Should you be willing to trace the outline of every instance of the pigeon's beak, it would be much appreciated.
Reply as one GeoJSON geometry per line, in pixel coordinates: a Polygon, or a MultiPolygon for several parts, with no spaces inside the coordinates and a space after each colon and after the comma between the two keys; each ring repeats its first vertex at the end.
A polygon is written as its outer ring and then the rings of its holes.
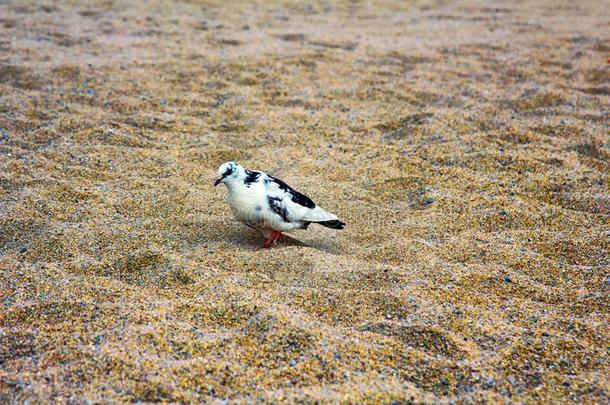
{"type": "Polygon", "coordinates": [[[217,181],[214,182],[214,186],[216,186],[222,182],[224,178],[225,177],[221,177],[215,180],[217,181]]]}

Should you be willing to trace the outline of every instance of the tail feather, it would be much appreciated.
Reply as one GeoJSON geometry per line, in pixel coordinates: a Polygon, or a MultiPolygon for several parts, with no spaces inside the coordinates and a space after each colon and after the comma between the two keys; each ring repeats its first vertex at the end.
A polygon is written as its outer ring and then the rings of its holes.
{"type": "Polygon", "coordinates": [[[326,221],[314,222],[326,227],[339,230],[344,229],[345,223],[344,223],[339,220],[330,220],[326,221]]]}
{"type": "Polygon", "coordinates": [[[306,221],[317,222],[337,220],[337,216],[331,213],[326,211],[318,206],[312,209],[308,209],[306,213],[299,219],[306,221]]]}

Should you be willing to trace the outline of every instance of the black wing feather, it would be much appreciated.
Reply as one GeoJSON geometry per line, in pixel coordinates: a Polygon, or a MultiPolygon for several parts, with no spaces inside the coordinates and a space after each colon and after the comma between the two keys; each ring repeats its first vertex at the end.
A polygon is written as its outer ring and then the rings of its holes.
{"type": "Polygon", "coordinates": [[[295,190],[281,180],[272,176],[268,176],[272,181],[277,184],[279,188],[285,192],[290,195],[292,201],[305,207],[312,209],[316,207],[316,204],[307,196],[295,190]]]}
{"type": "Polygon", "coordinates": [[[251,184],[257,181],[261,174],[260,172],[246,170],[246,176],[244,180],[244,185],[245,183],[246,187],[250,187],[251,184]]]}
{"type": "Polygon", "coordinates": [[[285,222],[290,222],[288,217],[288,213],[284,203],[283,203],[281,198],[268,196],[267,198],[270,209],[276,214],[280,216],[285,222]]]}

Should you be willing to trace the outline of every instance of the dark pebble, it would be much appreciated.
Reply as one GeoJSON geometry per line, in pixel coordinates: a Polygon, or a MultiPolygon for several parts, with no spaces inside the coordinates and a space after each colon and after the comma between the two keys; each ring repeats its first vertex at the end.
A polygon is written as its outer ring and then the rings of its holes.
{"type": "Polygon", "coordinates": [[[21,248],[20,248],[19,252],[21,253],[25,253],[27,251],[27,247],[23,247],[21,248]]]}
{"type": "Polygon", "coordinates": [[[290,367],[294,367],[296,365],[296,361],[295,360],[291,360],[289,363],[290,367]]]}
{"type": "Polygon", "coordinates": [[[504,278],[504,280],[505,282],[510,283],[512,282],[511,278],[507,276],[504,278]]]}
{"type": "Polygon", "coordinates": [[[497,384],[495,380],[490,378],[488,380],[487,378],[483,384],[483,389],[489,389],[496,388],[497,384]]]}
{"type": "Polygon", "coordinates": [[[94,95],[96,94],[96,90],[92,89],[87,89],[86,92],[88,95],[94,95]]]}

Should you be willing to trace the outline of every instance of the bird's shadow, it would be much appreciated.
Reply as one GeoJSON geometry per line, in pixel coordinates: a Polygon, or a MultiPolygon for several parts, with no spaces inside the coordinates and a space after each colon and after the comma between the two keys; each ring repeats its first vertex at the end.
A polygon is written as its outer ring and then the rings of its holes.
{"type": "MultiPolygon", "coordinates": [[[[246,245],[254,250],[261,250],[265,239],[261,233],[256,230],[247,227],[245,228],[233,228],[225,234],[225,241],[233,244],[246,245]]],[[[341,254],[341,252],[337,245],[326,243],[325,242],[313,244],[303,242],[287,234],[283,234],[282,238],[268,249],[279,249],[287,247],[304,247],[311,248],[333,254],[341,254]]]]}

